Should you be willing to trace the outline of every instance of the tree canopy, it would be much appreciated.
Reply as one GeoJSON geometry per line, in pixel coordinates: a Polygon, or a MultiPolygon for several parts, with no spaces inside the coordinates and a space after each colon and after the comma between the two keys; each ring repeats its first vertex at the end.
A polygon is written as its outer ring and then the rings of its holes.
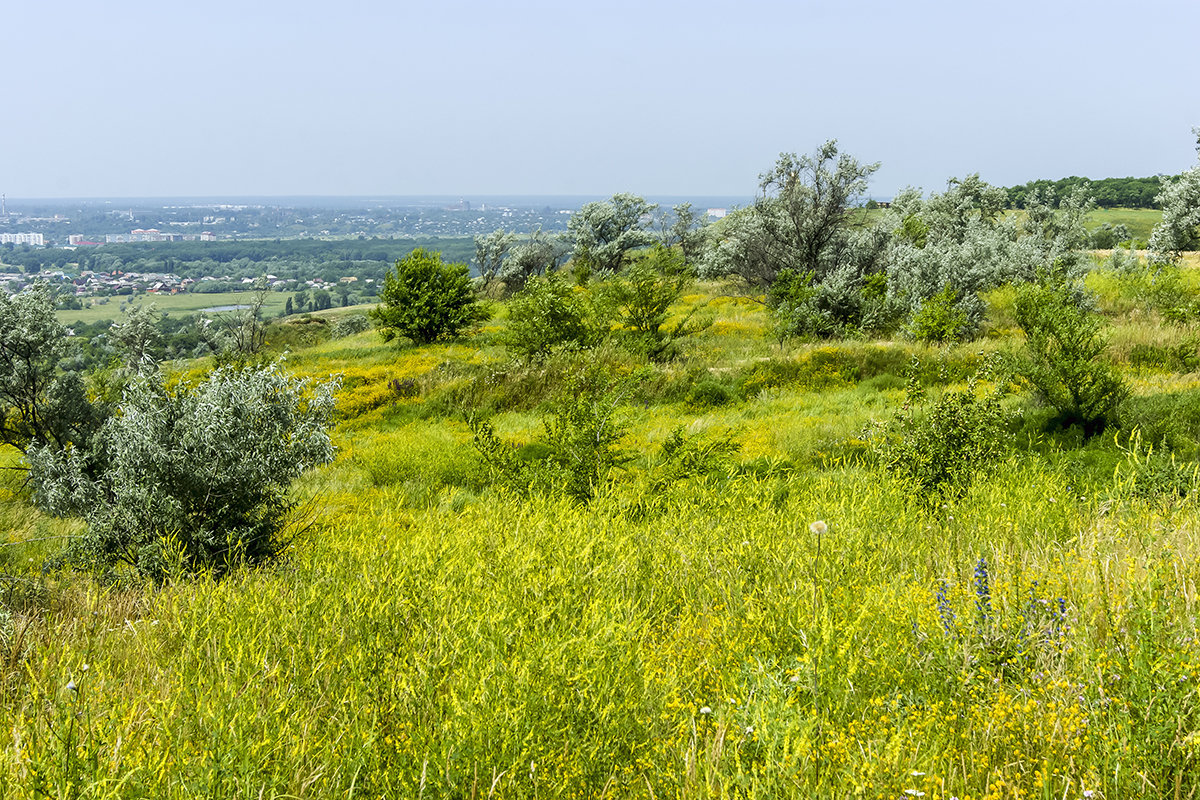
{"type": "Polygon", "coordinates": [[[489,313],[478,301],[466,263],[444,263],[440,253],[417,249],[395,263],[395,267],[385,275],[384,287],[380,292],[380,304],[368,313],[387,342],[400,335],[423,345],[444,337],[452,337],[488,318],[489,313]]]}

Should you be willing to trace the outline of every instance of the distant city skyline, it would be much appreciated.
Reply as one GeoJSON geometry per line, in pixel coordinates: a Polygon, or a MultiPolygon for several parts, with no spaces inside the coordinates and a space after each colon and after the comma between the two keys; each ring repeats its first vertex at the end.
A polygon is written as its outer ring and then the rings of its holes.
{"type": "Polygon", "coordinates": [[[1098,178],[1176,174],[1196,163],[1192,126],[1200,124],[1200,91],[1194,47],[1200,4],[1155,0],[1142,3],[1013,0],[1002,5],[868,0],[854,4],[749,0],[739,3],[614,0],[602,6],[523,0],[502,4],[448,0],[436,4],[355,0],[339,3],[213,0],[199,8],[134,0],[100,4],[66,0],[53,5],[13,2],[3,13],[7,35],[0,63],[7,85],[0,103],[0,187],[8,201],[56,198],[607,196],[624,190],[650,197],[750,197],[779,152],[810,152],[828,138],[862,162],[883,162],[867,193],[882,199],[909,185],[940,192],[949,178],[976,172],[997,186],[1076,175],[1098,178]]]}

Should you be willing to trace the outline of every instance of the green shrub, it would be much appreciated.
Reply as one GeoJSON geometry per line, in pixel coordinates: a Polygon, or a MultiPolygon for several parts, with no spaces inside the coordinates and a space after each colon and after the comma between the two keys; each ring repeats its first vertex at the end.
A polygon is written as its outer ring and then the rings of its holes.
{"type": "Polygon", "coordinates": [[[238,564],[261,564],[279,555],[288,543],[282,534],[293,506],[288,493],[289,484],[310,466],[331,461],[334,450],[325,429],[334,406],[334,383],[315,385],[286,376],[278,365],[217,369],[201,384],[168,390],[159,381],[144,377],[130,384],[118,413],[106,424],[97,447],[103,468],[94,480],[84,470],[87,453],[41,447],[30,450],[31,481],[38,504],[52,512],[83,516],[89,528],[71,556],[96,567],[124,561],[145,576],[160,578],[177,565],[188,571],[205,570],[221,573],[238,564]]]}
{"type": "Polygon", "coordinates": [[[1157,311],[1168,321],[1181,324],[1193,322],[1200,318],[1200,296],[1194,286],[1190,284],[1181,268],[1173,265],[1160,265],[1156,272],[1144,274],[1141,280],[1136,283],[1139,298],[1151,308],[1157,311]]]}
{"type": "Polygon", "coordinates": [[[727,405],[736,400],[736,394],[729,386],[711,379],[706,379],[694,384],[688,395],[686,403],[690,407],[698,409],[719,407],[727,405]]]}
{"type": "Polygon", "coordinates": [[[396,262],[394,268],[385,274],[384,286],[379,295],[381,304],[368,312],[386,342],[398,336],[408,338],[420,344],[428,344],[445,337],[452,337],[487,319],[491,315],[477,300],[467,265],[460,263],[444,263],[440,253],[431,253],[419,248],[396,262]]]}
{"type": "Polygon", "coordinates": [[[964,495],[973,481],[993,466],[1009,444],[1008,425],[1011,418],[1002,410],[1000,388],[985,389],[983,384],[991,378],[991,368],[986,364],[970,378],[964,390],[948,390],[934,401],[928,401],[919,379],[919,365],[914,358],[906,393],[906,402],[893,418],[867,432],[875,455],[889,472],[909,485],[915,493],[929,500],[964,495]]]}
{"type": "Polygon", "coordinates": [[[968,318],[959,301],[959,292],[948,282],[942,290],[924,301],[917,312],[913,316],[909,326],[909,332],[916,340],[928,343],[941,344],[958,341],[965,337],[968,329],[968,318]]]}
{"type": "Polygon", "coordinates": [[[359,313],[355,313],[337,319],[332,325],[330,330],[332,337],[336,339],[343,338],[366,331],[371,327],[370,318],[365,314],[359,313]]]}
{"type": "Polygon", "coordinates": [[[624,268],[621,273],[606,283],[604,289],[607,300],[611,304],[622,327],[621,339],[630,350],[658,362],[669,361],[678,355],[678,341],[696,333],[707,326],[694,322],[696,306],[689,310],[681,320],[671,325],[667,324],[670,310],[694,279],[679,251],[657,245],[653,249],[624,268]]]}
{"type": "Polygon", "coordinates": [[[557,273],[551,273],[545,276],[535,276],[529,279],[522,290],[514,295],[508,303],[508,326],[500,339],[513,356],[542,360],[555,348],[572,347],[586,348],[595,345],[603,338],[605,325],[586,289],[572,287],[563,276],[557,273]]]}
{"type": "Polygon", "coordinates": [[[522,495],[564,495],[582,503],[588,502],[609,478],[609,472],[630,460],[619,445],[624,429],[619,416],[619,408],[632,387],[629,381],[612,382],[599,370],[593,370],[568,380],[562,394],[553,402],[550,415],[543,420],[543,431],[536,448],[521,450],[499,439],[490,424],[473,417],[468,419],[474,438],[474,445],[496,482],[522,495]]]}
{"type": "Polygon", "coordinates": [[[1064,425],[1079,425],[1088,436],[1093,435],[1115,420],[1119,407],[1127,392],[1124,382],[1116,370],[1103,360],[1108,342],[1098,317],[1083,307],[1076,291],[1065,284],[1054,284],[1026,284],[1019,289],[1014,304],[1014,313],[1026,336],[1026,354],[1012,361],[1015,370],[1026,378],[1044,400],[1059,412],[1058,422],[1064,425]]]}

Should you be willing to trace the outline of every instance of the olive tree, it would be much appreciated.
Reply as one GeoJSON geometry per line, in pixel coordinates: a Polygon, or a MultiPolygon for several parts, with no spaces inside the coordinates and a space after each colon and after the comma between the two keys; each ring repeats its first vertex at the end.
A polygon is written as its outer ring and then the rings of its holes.
{"type": "Polygon", "coordinates": [[[655,237],[649,229],[651,217],[657,206],[633,194],[619,193],[607,201],[587,203],[568,220],[568,232],[574,243],[573,258],[582,265],[599,274],[612,274],[619,270],[629,252],[652,244],[655,237]]]}
{"type": "MultiPolygon", "coordinates": [[[[1081,188],[1060,201],[1057,208],[1035,191],[1027,200],[1025,221],[1003,215],[1007,202],[1006,190],[989,185],[976,174],[949,180],[946,191],[924,198],[915,190],[904,190],[891,204],[895,228],[888,258],[888,289],[897,304],[907,307],[914,322],[909,332],[926,339],[929,319],[947,314],[962,320],[950,338],[969,338],[978,330],[986,310],[979,293],[1008,282],[1028,282],[1055,271],[1062,281],[1072,282],[1081,277],[1088,263],[1080,249],[1088,244],[1084,220],[1093,205],[1081,188]]],[[[935,326],[941,335],[947,331],[943,326],[935,326]]]]}
{"type": "Polygon", "coordinates": [[[205,570],[221,573],[238,564],[259,564],[279,555],[289,542],[283,534],[294,505],[288,487],[306,468],[330,461],[334,452],[326,429],[333,407],[334,382],[316,384],[287,376],[278,364],[253,367],[223,366],[201,383],[167,388],[159,376],[140,376],[129,384],[118,412],[109,419],[94,444],[94,452],[34,445],[27,452],[35,501],[50,513],[83,516],[89,527],[73,550],[74,558],[97,568],[123,561],[145,575],[158,578],[177,565],[188,571],[205,570]],[[89,475],[88,458],[97,455],[101,468],[89,475]]]}
{"type": "Polygon", "coordinates": [[[502,270],[505,258],[517,238],[516,234],[502,229],[497,229],[490,234],[474,236],[475,258],[475,264],[485,287],[489,285],[498,278],[502,270]]]}
{"type": "Polygon", "coordinates": [[[851,230],[861,225],[855,207],[868,185],[868,179],[879,167],[880,163],[862,164],[848,154],[839,153],[835,139],[826,142],[811,155],[781,154],[772,169],[760,175],[759,194],[754,204],[724,228],[723,237],[735,239],[732,243],[714,239],[715,259],[710,259],[705,272],[735,275],[752,286],[764,289],[772,285],[780,272],[787,270],[800,275],[811,274],[816,282],[862,255],[850,246],[851,230]]]}
{"type": "Polygon", "coordinates": [[[703,254],[707,233],[708,217],[694,211],[691,203],[683,203],[673,207],[669,214],[664,214],[659,218],[660,232],[659,236],[661,243],[667,247],[678,247],[686,264],[695,265],[703,254]]]}
{"type": "MultiPolygon", "coordinates": [[[[1163,209],[1162,219],[1152,232],[1149,242],[1150,258],[1153,263],[1164,264],[1177,263],[1183,252],[1200,248],[1200,162],[1189,170],[1167,181],[1156,199],[1163,209]]],[[[1200,155],[1200,127],[1192,130],[1197,136],[1197,150],[1200,155]]]]}
{"type": "Polygon", "coordinates": [[[129,369],[136,371],[152,370],[154,366],[153,351],[161,343],[162,335],[158,325],[162,313],[157,312],[153,303],[132,306],[129,311],[125,320],[111,324],[108,332],[109,338],[121,352],[124,364],[129,369]]]}
{"type": "Polygon", "coordinates": [[[865,164],[838,150],[836,141],[830,140],[811,154],[782,153],[773,168],[760,176],[759,194],[753,206],[738,210],[712,227],[700,272],[703,277],[732,276],[755,291],[766,291],[780,336],[831,336],[854,330],[882,330],[891,326],[894,317],[884,297],[882,275],[891,232],[886,222],[871,221],[856,207],[879,163],[865,164]]]}

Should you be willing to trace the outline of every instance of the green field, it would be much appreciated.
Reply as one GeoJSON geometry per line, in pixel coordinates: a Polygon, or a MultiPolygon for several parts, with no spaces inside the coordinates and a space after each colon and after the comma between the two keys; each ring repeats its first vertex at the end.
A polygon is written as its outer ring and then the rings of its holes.
{"type": "Polygon", "coordinates": [[[1115,208],[1111,209],[1095,209],[1090,213],[1086,224],[1090,231],[1104,223],[1112,225],[1124,224],[1134,239],[1147,240],[1154,226],[1161,220],[1162,212],[1158,209],[1138,209],[1115,208]]]}
{"type": "MultiPolygon", "coordinates": [[[[270,568],[148,584],[119,573],[96,576],[41,568],[80,527],[36,512],[16,470],[0,477],[2,599],[0,796],[141,798],[240,797],[1050,798],[1188,797],[1200,783],[1200,515],[1195,457],[1200,451],[1200,345],[1188,324],[1171,322],[1146,301],[1146,276],[1097,271],[1087,281],[1112,335],[1106,357],[1131,388],[1119,426],[1093,439],[1046,425],[1051,414],[1018,378],[1001,380],[1009,434],[997,465],[963,493],[932,503],[874,457],[868,429],[900,412],[913,359],[933,398],[958,389],[987,357],[1021,349],[1009,286],[990,292],[984,339],[939,347],[900,339],[780,343],[770,336],[765,305],[701,283],[672,310],[677,320],[695,305],[708,324],[672,362],[655,363],[617,346],[530,362],[510,359],[500,337],[509,323],[502,302],[493,321],[464,339],[422,347],[385,344],[373,330],[292,350],[286,368],[303,377],[339,376],[335,462],[307,473],[296,488],[302,509],[288,555],[270,568]],[[552,494],[524,496],[487,469],[473,444],[465,413],[484,414],[503,441],[525,446],[543,437],[552,402],[588,367],[631,382],[617,413],[625,462],[596,484],[590,503],[552,494]],[[662,447],[677,430],[703,446],[729,436],[738,452],[676,473],[662,447]]],[[[172,312],[235,301],[228,295],[186,295],[158,306],[172,312]]],[[[1197,294],[1197,270],[1182,275],[1181,297],[1197,294]]],[[[211,365],[197,361],[179,378],[197,378],[211,365]]]]}
{"type": "MultiPolygon", "coordinates": [[[[59,320],[65,324],[90,324],[106,320],[116,321],[124,317],[127,308],[136,305],[153,304],[158,311],[174,316],[183,316],[211,309],[232,310],[227,307],[250,304],[255,299],[255,291],[221,293],[182,293],[174,295],[151,295],[142,293],[132,297],[121,296],[86,298],[87,308],[80,310],[60,310],[57,314],[59,320]]],[[[277,316],[285,311],[286,302],[292,293],[272,292],[267,295],[262,314],[268,317],[277,316]]]]}

